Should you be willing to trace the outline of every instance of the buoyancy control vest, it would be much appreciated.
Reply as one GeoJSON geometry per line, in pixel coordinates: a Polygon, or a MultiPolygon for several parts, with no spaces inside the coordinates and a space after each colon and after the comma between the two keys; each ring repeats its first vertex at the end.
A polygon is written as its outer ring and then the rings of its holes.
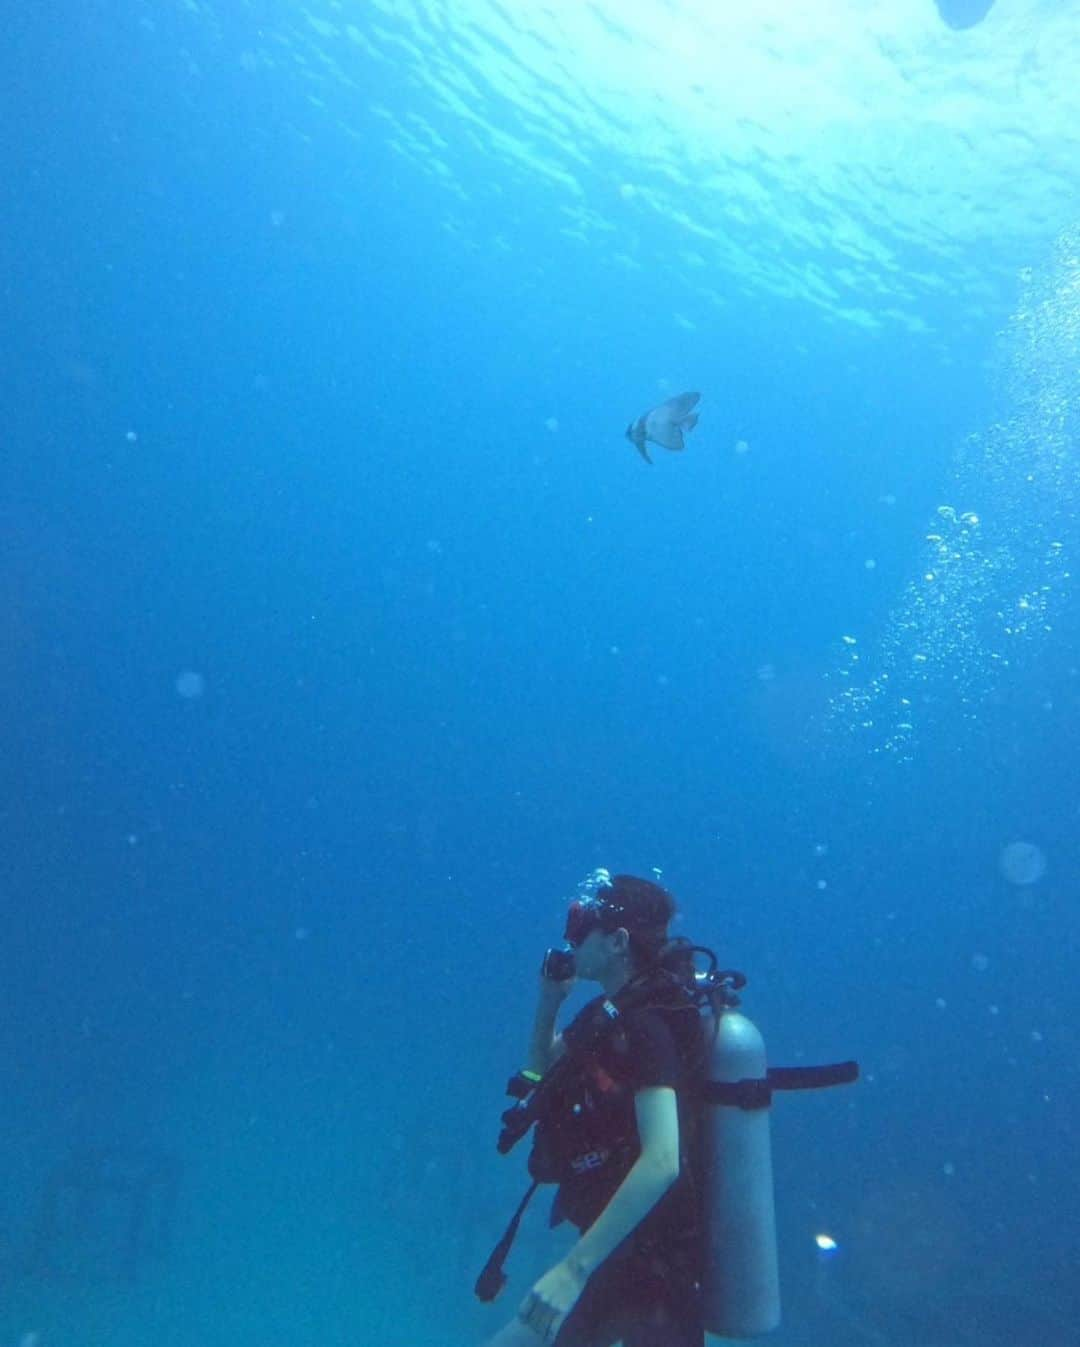
{"type": "Polygon", "coordinates": [[[627,1169],[637,1155],[638,1141],[633,1109],[633,1094],[638,1067],[632,1035],[636,1012],[647,1011],[659,1016],[669,1030],[678,1058],[681,1096],[694,1097],[703,1064],[698,1005],[680,987],[641,985],[639,995],[615,998],[615,1004],[602,997],[590,1002],[562,1034],[569,1067],[557,1075],[533,1129],[528,1171],[535,1180],[573,1187],[600,1177],[609,1167],[627,1169]]]}

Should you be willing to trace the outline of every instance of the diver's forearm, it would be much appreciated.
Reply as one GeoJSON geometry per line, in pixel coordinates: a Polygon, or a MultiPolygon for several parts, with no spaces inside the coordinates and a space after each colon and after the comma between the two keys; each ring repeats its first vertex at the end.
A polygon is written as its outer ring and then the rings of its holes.
{"type": "Polygon", "coordinates": [[[592,1273],[645,1218],[678,1177],[678,1166],[642,1154],[638,1159],[597,1219],[581,1237],[567,1256],[567,1262],[578,1267],[586,1276],[592,1273]]]}
{"type": "Polygon", "coordinates": [[[537,1006],[527,1056],[526,1069],[542,1076],[561,1053],[561,1042],[554,1030],[561,998],[555,998],[542,987],[537,1006]]]}

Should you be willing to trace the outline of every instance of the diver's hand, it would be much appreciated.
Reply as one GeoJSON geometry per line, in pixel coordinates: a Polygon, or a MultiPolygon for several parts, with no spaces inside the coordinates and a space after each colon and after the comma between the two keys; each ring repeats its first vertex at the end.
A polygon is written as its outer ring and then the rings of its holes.
{"type": "Polygon", "coordinates": [[[542,972],[539,978],[539,996],[541,1003],[556,1010],[570,994],[575,984],[576,979],[572,977],[564,979],[555,979],[544,976],[542,972]]]}
{"type": "Polygon", "coordinates": [[[583,1269],[564,1259],[537,1281],[518,1309],[518,1317],[546,1343],[553,1342],[568,1315],[584,1290],[587,1278],[583,1269]]]}

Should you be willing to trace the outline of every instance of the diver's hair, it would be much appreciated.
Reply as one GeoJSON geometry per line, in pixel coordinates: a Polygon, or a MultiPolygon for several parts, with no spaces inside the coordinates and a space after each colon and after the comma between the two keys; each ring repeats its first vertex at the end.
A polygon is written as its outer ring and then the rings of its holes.
{"type": "Polygon", "coordinates": [[[676,912],[675,900],[667,890],[655,882],[630,875],[615,875],[610,886],[601,890],[598,896],[609,913],[604,922],[606,929],[626,928],[630,937],[630,954],[634,966],[641,970],[653,965],[668,942],[668,927],[676,912]]]}

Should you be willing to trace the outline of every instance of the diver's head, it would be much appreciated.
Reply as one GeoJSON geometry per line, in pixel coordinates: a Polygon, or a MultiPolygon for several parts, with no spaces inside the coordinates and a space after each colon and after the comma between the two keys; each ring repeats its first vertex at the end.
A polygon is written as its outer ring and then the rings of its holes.
{"type": "Polygon", "coordinates": [[[576,977],[602,983],[609,991],[651,966],[668,941],[668,926],[675,912],[674,900],[669,892],[655,882],[628,875],[616,875],[608,885],[598,888],[594,894],[570,904],[564,938],[573,949],[576,977]]]}

